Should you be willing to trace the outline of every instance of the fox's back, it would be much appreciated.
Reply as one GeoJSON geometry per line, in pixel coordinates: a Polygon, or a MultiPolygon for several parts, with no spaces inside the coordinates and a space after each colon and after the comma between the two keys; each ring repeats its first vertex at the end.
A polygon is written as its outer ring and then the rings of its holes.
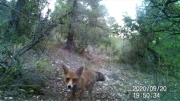
{"type": "Polygon", "coordinates": [[[86,70],[88,71],[83,71],[82,76],[83,77],[85,78],[86,82],[89,82],[97,80],[96,79],[96,77],[94,71],[92,71],[86,70]]]}
{"type": "Polygon", "coordinates": [[[105,79],[104,75],[100,72],[87,70],[85,71],[83,71],[82,75],[86,80],[86,81],[90,83],[90,82],[95,81],[105,81],[105,79]]]}

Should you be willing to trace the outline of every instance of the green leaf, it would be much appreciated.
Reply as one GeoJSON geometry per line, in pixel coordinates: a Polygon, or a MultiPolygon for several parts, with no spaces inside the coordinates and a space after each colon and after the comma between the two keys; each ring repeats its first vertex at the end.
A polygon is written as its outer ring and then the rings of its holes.
{"type": "Polygon", "coordinates": [[[26,90],[22,89],[18,89],[22,92],[26,92],[26,90]]]}
{"type": "Polygon", "coordinates": [[[29,90],[29,93],[34,93],[34,90],[29,90]]]}

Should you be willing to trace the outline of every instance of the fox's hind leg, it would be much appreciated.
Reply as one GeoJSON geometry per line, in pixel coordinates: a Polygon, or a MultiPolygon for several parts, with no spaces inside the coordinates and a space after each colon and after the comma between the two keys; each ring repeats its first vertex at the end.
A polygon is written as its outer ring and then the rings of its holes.
{"type": "Polygon", "coordinates": [[[93,97],[92,92],[93,89],[92,89],[88,91],[89,96],[88,97],[89,101],[91,101],[93,97]]]}

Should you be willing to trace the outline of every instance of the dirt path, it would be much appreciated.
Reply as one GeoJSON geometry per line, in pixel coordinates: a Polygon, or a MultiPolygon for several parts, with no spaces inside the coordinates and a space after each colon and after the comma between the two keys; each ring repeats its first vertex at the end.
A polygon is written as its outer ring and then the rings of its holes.
{"type": "MultiPolygon", "coordinates": [[[[27,58],[32,58],[36,64],[37,59],[35,58],[39,57],[38,62],[42,63],[41,65],[42,70],[46,76],[47,78],[46,85],[44,89],[44,95],[28,95],[25,99],[32,101],[32,99],[37,101],[41,100],[42,101],[68,101],[67,98],[69,98],[71,95],[70,91],[66,88],[64,81],[63,74],[64,76],[63,71],[61,67],[62,64],[66,64],[69,68],[76,70],[78,67],[83,66],[87,69],[91,69],[99,71],[103,73],[106,77],[106,81],[101,82],[97,82],[93,90],[93,101],[142,101],[144,100],[149,101],[152,99],[142,99],[142,97],[136,98],[135,99],[134,93],[137,93],[132,91],[133,87],[133,86],[148,85],[154,85],[152,80],[154,79],[152,75],[144,74],[133,69],[132,68],[138,67],[136,66],[130,67],[132,66],[116,63],[111,62],[109,58],[108,57],[101,54],[89,53],[85,53],[87,54],[80,55],[76,53],[71,53],[59,46],[53,46],[46,49],[45,53],[42,54],[41,57],[36,56],[36,57],[32,56],[27,58]],[[150,77],[152,78],[150,81],[150,77]]],[[[88,98],[87,91],[84,96],[83,101],[87,101],[88,98]]],[[[160,101],[157,97],[156,101],[160,101]]],[[[26,62],[31,61],[30,59],[26,62]]],[[[77,101],[79,101],[78,98],[77,101]]]]}

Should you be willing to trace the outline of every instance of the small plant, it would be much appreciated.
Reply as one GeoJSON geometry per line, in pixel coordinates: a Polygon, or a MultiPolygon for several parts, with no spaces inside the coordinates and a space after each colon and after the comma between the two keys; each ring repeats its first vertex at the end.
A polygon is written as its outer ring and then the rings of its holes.
{"type": "Polygon", "coordinates": [[[46,58],[41,58],[35,63],[38,70],[42,70],[48,68],[46,67],[50,67],[49,60],[46,58]]]}

